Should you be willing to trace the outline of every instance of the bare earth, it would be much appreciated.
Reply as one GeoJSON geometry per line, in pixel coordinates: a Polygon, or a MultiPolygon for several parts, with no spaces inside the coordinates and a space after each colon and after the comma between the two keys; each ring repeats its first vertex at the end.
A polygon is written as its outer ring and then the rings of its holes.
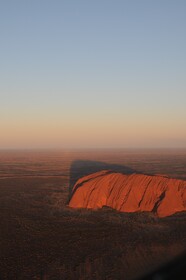
{"type": "Polygon", "coordinates": [[[74,151],[0,151],[0,279],[52,279],[87,280],[94,279],[101,280],[133,279],[146,273],[178,255],[186,249],[186,213],[178,213],[168,218],[159,218],[151,213],[119,213],[110,209],[103,209],[95,211],[87,210],[74,210],[67,207],[72,187],[76,180],[82,176],[105,169],[115,170],[122,172],[152,174],[162,174],[174,178],[186,180],[186,150],[108,150],[100,151],[79,150],[74,151]]]}

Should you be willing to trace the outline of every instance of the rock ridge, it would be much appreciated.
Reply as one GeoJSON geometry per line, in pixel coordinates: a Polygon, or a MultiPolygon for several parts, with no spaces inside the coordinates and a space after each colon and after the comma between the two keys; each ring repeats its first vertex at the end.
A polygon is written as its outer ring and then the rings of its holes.
{"type": "Polygon", "coordinates": [[[158,217],[163,217],[172,215],[177,212],[186,211],[186,181],[182,180],[174,179],[159,175],[129,174],[131,175],[113,172],[109,170],[102,170],[104,171],[97,172],[81,178],[77,181],[73,188],[71,199],[69,203],[69,207],[76,208],[83,208],[96,209],[104,207],[102,206],[107,206],[122,212],[138,212],[147,211],[155,213],[158,217]]]}

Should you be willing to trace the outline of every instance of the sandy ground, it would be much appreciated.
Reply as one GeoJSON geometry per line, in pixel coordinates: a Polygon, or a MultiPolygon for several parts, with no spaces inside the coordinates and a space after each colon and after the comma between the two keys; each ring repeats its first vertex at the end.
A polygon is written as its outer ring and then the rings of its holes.
{"type": "Polygon", "coordinates": [[[103,209],[98,211],[74,210],[67,208],[67,204],[72,186],[79,177],[101,169],[113,169],[121,171],[131,171],[152,174],[165,174],[175,178],[186,179],[186,150],[173,151],[167,150],[162,151],[122,150],[110,151],[103,151],[0,151],[0,279],[79,279],[83,280],[87,279],[131,279],[144,274],[178,255],[186,249],[186,213],[180,213],[173,216],[161,219],[148,213],[139,213],[133,214],[121,213],[108,209],[103,209]]]}

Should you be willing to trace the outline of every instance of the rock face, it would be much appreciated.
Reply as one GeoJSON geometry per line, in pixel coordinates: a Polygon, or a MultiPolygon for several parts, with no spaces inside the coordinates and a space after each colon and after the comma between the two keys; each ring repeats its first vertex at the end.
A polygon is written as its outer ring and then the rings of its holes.
{"type": "Polygon", "coordinates": [[[73,189],[69,206],[73,208],[89,208],[93,209],[102,208],[103,206],[107,206],[122,212],[131,212],[148,211],[156,213],[159,217],[163,217],[171,215],[177,212],[184,211],[186,210],[186,181],[168,178],[164,176],[158,175],[153,176],[138,174],[127,175],[106,170],[83,177],[78,180],[73,189]]]}

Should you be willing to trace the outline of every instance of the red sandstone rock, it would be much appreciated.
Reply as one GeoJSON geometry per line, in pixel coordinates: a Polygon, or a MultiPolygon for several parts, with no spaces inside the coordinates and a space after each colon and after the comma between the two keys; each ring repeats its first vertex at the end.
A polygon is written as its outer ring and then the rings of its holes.
{"type": "Polygon", "coordinates": [[[139,174],[126,175],[105,170],[84,177],[78,180],[73,189],[73,194],[69,204],[70,207],[75,208],[88,208],[95,209],[107,206],[122,212],[129,212],[150,211],[155,213],[160,217],[168,216],[178,212],[186,210],[186,181],[168,178],[160,175],[151,176],[147,175],[139,174]]]}

